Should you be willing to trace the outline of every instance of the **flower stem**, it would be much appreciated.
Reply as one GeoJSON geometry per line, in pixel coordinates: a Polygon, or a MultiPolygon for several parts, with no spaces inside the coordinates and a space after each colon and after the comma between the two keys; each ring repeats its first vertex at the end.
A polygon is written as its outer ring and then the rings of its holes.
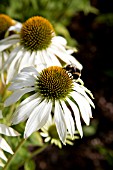
{"type": "Polygon", "coordinates": [[[24,165],[24,163],[29,161],[31,159],[45,150],[45,149],[50,145],[46,144],[44,145],[40,148],[39,148],[30,154],[27,159],[23,162],[20,162],[20,166],[19,167],[25,166],[24,165]]]}
{"type": "Polygon", "coordinates": [[[26,140],[27,139],[22,139],[18,146],[17,147],[14,153],[9,159],[6,164],[3,170],[7,170],[12,161],[15,157],[18,151],[24,143],[26,140]]]}
{"type": "Polygon", "coordinates": [[[42,152],[44,151],[42,150],[45,150],[48,146],[48,144],[43,145],[41,148],[40,148],[33,152],[28,159],[30,159],[39,154],[42,152]]]}

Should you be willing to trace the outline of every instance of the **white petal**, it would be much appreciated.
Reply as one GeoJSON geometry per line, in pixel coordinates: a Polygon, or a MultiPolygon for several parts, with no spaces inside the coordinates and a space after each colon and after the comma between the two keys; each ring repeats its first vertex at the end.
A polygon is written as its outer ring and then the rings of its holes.
{"type": "Polygon", "coordinates": [[[22,50],[22,46],[16,46],[18,47],[14,48],[14,50],[12,50],[5,64],[4,63],[4,68],[5,70],[8,66],[9,68],[10,63],[12,62],[15,57],[16,56],[20,54],[21,52],[20,51],[22,50]],[[19,52],[19,53],[18,54],[18,52],[19,52]]]}
{"type": "Polygon", "coordinates": [[[7,126],[3,124],[0,124],[0,134],[3,134],[7,136],[19,136],[20,134],[16,131],[10,127],[7,126]]]}
{"type": "Polygon", "coordinates": [[[18,41],[19,43],[19,38],[18,40],[19,36],[18,35],[14,36],[16,35],[12,35],[0,41],[0,51],[2,51],[17,43],[18,41]]]}
{"type": "Polygon", "coordinates": [[[68,52],[67,54],[66,51],[62,51],[62,50],[55,46],[51,45],[51,48],[49,48],[50,52],[54,55],[55,55],[66,63],[70,63],[69,58],[68,52]]]}
{"type": "Polygon", "coordinates": [[[59,58],[65,62],[66,63],[70,63],[71,65],[71,63],[76,65],[78,69],[82,70],[83,66],[74,58],[76,57],[72,57],[74,56],[67,54],[69,53],[65,50],[66,49],[61,47],[61,46],[58,47],[54,45],[51,46],[51,51],[59,57],[57,58],[59,58]]]}
{"type": "MultiPolygon", "coordinates": [[[[48,137],[48,133],[46,132],[40,132],[40,135],[43,137],[48,137]]],[[[41,129],[43,129],[42,127],[41,129]]]]}
{"type": "Polygon", "coordinates": [[[46,123],[43,127],[42,129],[46,129],[46,132],[50,126],[53,125],[52,115],[50,113],[48,119],[46,123]]]}
{"type": "Polygon", "coordinates": [[[23,100],[20,104],[18,108],[19,109],[24,105],[33,100],[37,98],[38,94],[37,96],[37,93],[36,93],[32,95],[23,100]]]}
{"type": "Polygon", "coordinates": [[[12,120],[12,124],[14,125],[24,121],[29,117],[31,113],[35,108],[35,107],[39,105],[40,101],[38,98],[35,99],[27,103],[21,107],[17,108],[17,109],[13,116],[12,120]]]}
{"type": "Polygon", "coordinates": [[[0,148],[7,152],[11,153],[12,155],[13,153],[13,152],[11,148],[5,140],[1,137],[0,138],[0,148]]]}
{"type": "Polygon", "coordinates": [[[17,24],[13,26],[12,26],[7,30],[10,31],[15,31],[20,32],[21,28],[22,28],[22,24],[19,22],[17,22],[17,24]]]}
{"type": "Polygon", "coordinates": [[[42,54],[42,51],[37,51],[36,57],[35,60],[35,65],[44,64],[45,64],[45,61],[42,54]]]}
{"type": "Polygon", "coordinates": [[[51,66],[52,61],[46,50],[43,50],[42,53],[44,59],[47,66],[47,67],[51,66]]]}
{"type": "Polygon", "coordinates": [[[29,67],[31,65],[35,66],[35,59],[36,53],[37,52],[33,51],[28,59],[28,61],[29,67]]]}
{"type": "Polygon", "coordinates": [[[7,74],[7,78],[6,83],[7,85],[9,81],[14,77],[15,73],[19,72],[18,71],[18,62],[21,57],[22,57],[23,53],[22,49],[21,52],[20,50],[12,61],[8,69],[7,74]]]}
{"type": "Polygon", "coordinates": [[[22,70],[25,66],[26,67],[30,66],[28,63],[31,53],[29,51],[25,51],[25,52],[22,57],[20,63],[18,71],[19,73],[21,69],[22,70]]]}
{"type": "Polygon", "coordinates": [[[33,74],[37,76],[39,76],[39,74],[37,70],[32,66],[28,66],[30,67],[26,67],[21,70],[21,72],[28,72],[28,74],[33,74]]]}
{"type": "Polygon", "coordinates": [[[83,68],[82,64],[80,64],[80,63],[74,56],[70,55],[69,54],[69,59],[71,63],[75,64],[78,69],[82,70],[83,68]]]}
{"type": "Polygon", "coordinates": [[[56,36],[52,38],[52,42],[55,44],[59,44],[60,42],[60,44],[65,46],[67,43],[66,39],[60,36],[56,36]]]}
{"type": "Polygon", "coordinates": [[[85,88],[81,88],[84,87],[80,85],[76,83],[75,82],[74,90],[78,92],[84,96],[93,108],[95,108],[94,104],[90,98],[89,98],[84,89],[85,88]]]}
{"type": "Polygon", "coordinates": [[[40,105],[36,107],[31,114],[26,124],[25,130],[24,137],[27,138],[35,131],[38,130],[44,126],[48,119],[50,113],[52,109],[52,103],[49,102],[48,104],[47,101],[43,101],[39,104],[40,105]]]}
{"type": "Polygon", "coordinates": [[[14,34],[10,36],[9,36],[4,39],[0,40],[0,45],[5,42],[10,41],[8,40],[19,39],[20,36],[18,34],[14,34]]]}
{"type": "MultiPolygon", "coordinates": [[[[35,79],[33,75],[29,75],[31,74],[28,72],[21,72],[19,73],[13,78],[11,82],[12,82],[12,84],[16,82],[20,82],[27,81],[30,79],[34,81],[34,79],[35,79]]],[[[7,88],[10,89],[10,86],[7,88]]],[[[11,86],[12,86],[12,85],[11,84],[11,86]]]]}
{"type": "Polygon", "coordinates": [[[47,54],[49,58],[50,56],[51,61],[51,65],[61,66],[61,64],[57,57],[51,52],[51,48],[50,51],[48,47],[47,54]]]}
{"type": "Polygon", "coordinates": [[[75,129],[74,121],[70,111],[66,105],[64,101],[61,101],[61,104],[64,111],[65,120],[67,128],[71,136],[74,137],[75,129]]]}
{"type": "Polygon", "coordinates": [[[64,114],[59,102],[57,101],[55,101],[55,113],[54,114],[55,122],[58,134],[61,141],[65,144],[66,141],[64,140],[66,140],[67,130],[65,121],[64,114]]]}
{"type": "MultiPolygon", "coordinates": [[[[7,161],[7,158],[1,148],[0,149],[0,158],[1,158],[5,161],[7,161]]],[[[0,162],[1,164],[1,159],[0,162]]]]}
{"type": "Polygon", "coordinates": [[[31,79],[28,79],[24,81],[16,82],[11,84],[11,86],[9,86],[8,90],[12,91],[26,87],[30,87],[35,85],[35,81],[36,81],[34,77],[32,75],[31,79]]]}
{"type": "Polygon", "coordinates": [[[3,167],[6,165],[0,160],[0,166],[3,167]]]}
{"type": "Polygon", "coordinates": [[[0,44],[0,51],[6,50],[7,49],[13,45],[19,42],[18,38],[17,40],[15,39],[16,40],[12,40],[4,42],[4,44],[0,44]]]}
{"type": "Polygon", "coordinates": [[[77,105],[76,107],[76,103],[75,105],[69,98],[65,99],[67,100],[72,109],[74,113],[76,124],[78,131],[79,132],[81,137],[83,136],[83,133],[80,119],[80,115],[77,105]]]}
{"type": "Polygon", "coordinates": [[[16,91],[8,98],[6,100],[4,104],[5,108],[7,106],[9,106],[13,104],[19,100],[23,95],[27,93],[35,90],[35,88],[33,87],[30,88],[20,89],[16,91]]]}
{"type": "Polygon", "coordinates": [[[51,138],[50,137],[47,137],[47,139],[46,137],[44,141],[46,142],[49,142],[51,138]]]}
{"type": "Polygon", "coordinates": [[[91,109],[90,108],[89,110],[90,106],[86,99],[80,94],[76,92],[73,92],[72,95],[73,98],[78,105],[79,109],[80,109],[81,115],[83,119],[87,126],[88,124],[89,126],[90,119],[89,114],[92,114],[88,112],[90,111],[91,113],[91,109]]]}

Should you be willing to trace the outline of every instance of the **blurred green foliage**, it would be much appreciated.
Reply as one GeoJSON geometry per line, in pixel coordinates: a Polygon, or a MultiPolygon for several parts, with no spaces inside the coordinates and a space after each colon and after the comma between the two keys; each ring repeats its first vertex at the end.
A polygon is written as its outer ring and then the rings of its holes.
{"type": "Polygon", "coordinates": [[[67,29],[66,28],[69,24],[71,19],[78,11],[82,11],[86,14],[90,13],[88,12],[97,13],[98,11],[98,10],[92,6],[90,4],[90,0],[59,0],[61,1],[55,0],[1,0],[1,2],[0,13],[4,13],[8,15],[14,19],[19,21],[22,22],[26,21],[29,18],[37,15],[42,16],[48,19],[53,25],[57,34],[59,34],[65,37],[69,43],[69,44],[73,46],[76,45],[77,42],[71,38],[67,29]]]}

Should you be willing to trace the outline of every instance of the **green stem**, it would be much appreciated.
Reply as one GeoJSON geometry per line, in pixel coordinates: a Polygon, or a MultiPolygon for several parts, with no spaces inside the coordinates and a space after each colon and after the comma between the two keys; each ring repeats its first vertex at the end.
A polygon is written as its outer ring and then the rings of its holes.
{"type": "Polygon", "coordinates": [[[46,144],[45,145],[40,148],[39,148],[35,151],[31,153],[29,157],[23,162],[20,162],[19,168],[20,167],[24,166],[24,163],[28,161],[37,155],[44,151],[44,150],[50,145],[46,144]]]}
{"type": "Polygon", "coordinates": [[[17,147],[14,153],[9,159],[6,164],[3,170],[7,170],[12,161],[15,157],[18,151],[24,143],[24,142],[27,140],[23,139],[22,140],[17,147]]]}
{"type": "Polygon", "coordinates": [[[45,144],[44,146],[38,149],[32,153],[28,159],[28,160],[39,154],[48,147],[48,144],[45,144]]]}

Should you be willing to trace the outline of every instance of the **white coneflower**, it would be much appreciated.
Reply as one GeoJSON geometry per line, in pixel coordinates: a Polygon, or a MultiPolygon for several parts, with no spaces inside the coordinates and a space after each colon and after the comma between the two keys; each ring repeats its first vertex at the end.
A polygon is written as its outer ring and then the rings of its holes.
{"type": "MultiPolygon", "coordinates": [[[[40,135],[45,138],[44,141],[44,142],[48,142],[46,143],[50,142],[52,144],[56,145],[60,148],[62,148],[62,144],[59,138],[56,127],[54,120],[51,115],[50,113],[47,123],[41,128],[41,130],[40,135]]],[[[75,132],[73,139],[72,136],[69,136],[71,135],[67,132],[65,143],[66,144],[73,145],[73,140],[77,139],[80,137],[76,135],[79,133],[76,131],[75,132]]]]}
{"type": "MultiPolygon", "coordinates": [[[[7,158],[3,151],[3,150],[11,154],[13,154],[13,152],[11,148],[4,138],[1,136],[0,137],[0,159],[1,157],[0,162],[0,166],[2,166],[3,168],[4,164],[2,160],[7,161],[7,158]]],[[[8,136],[19,136],[19,133],[10,127],[9,127],[4,124],[0,124],[0,134],[2,134],[8,136]]]]}
{"type": "MultiPolygon", "coordinates": [[[[21,27],[21,23],[18,22],[14,20],[7,15],[3,14],[0,14],[0,40],[4,39],[5,37],[11,35],[9,34],[13,34],[17,32],[19,31],[17,30],[21,27]]],[[[1,50],[0,53],[0,70],[2,70],[4,63],[7,61],[10,51],[8,47],[9,46],[7,43],[7,49],[5,50],[1,50]]],[[[4,82],[4,77],[2,72],[1,74],[2,78],[2,82],[4,82]]]]}
{"type": "Polygon", "coordinates": [[[70,55],[66,49],[66,44],[67,44],[66,40],[62,37],[60,36],[56,36],[53,27],[50,22],[46,19],[40,16],[35,16],[31,18],[30,18],[24,23],[23,24],[20,30],[20,33],[8,37],[0,41],[0,51],[2,51],[6,49],[15,45],[16,44],[15,48],[12,51],[3,69],[7,69],[8,74],[7,75],[7,83],[11,80],[13,76],[23,68],[29,66],[36,66],[41,63],[41,64],[45,64],[47,67],[52,65],[56,65],[61,66],[61,61],[65,64],[69,63],[68,64],[72,63],[76,65],[80,70],[82,69],[82,65],[71,55],[70,55]]]}
{"type": "Polygon", "coordinates": [[[7,31],[11,26],[15,25],[15,21],[7,15],[5,14],[0,14],[0,40],[4,38],[7,31]]]}
{"type": "Polygon", "coordinates": [[[75,121],[76,123],[76,127],[79,132],[81,137],[83,136],[82,125],[81,126],[80,115],[81,115],[85,123],[89,125],[92,114],[90,105],[94,106],[92,101],[85,92],[87,92],[93,97],[90,92],[82,85],[77,84],[73,79],[71,75],[66,70],[61,67],[57,66],[52,66],[42,70],[40,73],[33,67],[24,68],[13,80],[12,84],[10,85],[9,90],[14,91],[14,92],[5,102],[5,106],[8,106],[18,101],[23,95],[32,91],[31,95],[24,100],[17,109],[13,117],[12,123],[17,124],[27,119],[28,119],[25,129],[24,136],[26,138],[30,136],[33,132],[43,127],[46,123],[50,114],[53,115],[56,127],[60,140],[65,143],[67,132],[67,128],[69,133],[73,138],[75,130],[75,121]]]}

